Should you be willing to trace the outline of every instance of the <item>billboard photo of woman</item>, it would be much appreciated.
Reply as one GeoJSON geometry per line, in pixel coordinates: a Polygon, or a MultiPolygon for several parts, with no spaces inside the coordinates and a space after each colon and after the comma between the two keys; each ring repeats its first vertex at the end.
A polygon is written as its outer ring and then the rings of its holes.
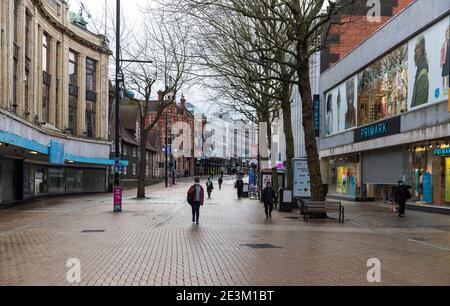
{"type": "Polygon", "coordinates": [[[346,130],[350,128],[352,128],[356,126],[356,110],[354,105],[355,97],[355,84],[354,79],[352,79],[346,83],[346,93],[347,107],[347,111],[345,115],[345,128],[346,130]]]}

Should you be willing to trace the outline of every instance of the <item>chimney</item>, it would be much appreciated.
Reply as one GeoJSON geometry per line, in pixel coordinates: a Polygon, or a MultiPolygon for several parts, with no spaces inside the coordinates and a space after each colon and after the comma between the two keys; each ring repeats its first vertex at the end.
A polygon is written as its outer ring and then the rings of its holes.
{"type": "Polygon", "coordinates": [[[182,109],[185,109],[186,108],[185,104],[186,102],[186,100],[183,94],[180,101],[180,105],[182,109]]]}
{"type": "Polygon", "coordinates": [[[158,92],[158,101],[164,101],[164,92],[160,90],[158,92]]]}

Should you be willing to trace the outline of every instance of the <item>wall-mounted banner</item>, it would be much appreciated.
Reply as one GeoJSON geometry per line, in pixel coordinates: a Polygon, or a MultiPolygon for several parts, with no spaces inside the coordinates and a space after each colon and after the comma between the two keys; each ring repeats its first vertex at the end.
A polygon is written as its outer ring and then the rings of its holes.
{"type": "Polygon", "coordinates": [[[320,137],[320,95],[314,95],[313,98],[313,118],[315,134],[316,137],[320,137]]]}
{"type": "Polygon", "coordinates": [[[408,60],[409,72],[409,90],[408,99],[410,109],[424,105],[445,101],[448,95],[450,66],[450,50],[449,45],[450,31],[449,18],[447,17],[409,41],[409,56],[408,60]]]}
{"type": "Polygon", "coordinates": [[[53,164],[58,164],[62,165],[65,164],[65,145],[53,140],[50,143],[49,155],[50,163],[53,164]]]}
{"type": "Polygon", "coordinates": [[[398,116],[393,118],[373,124],[360,128],[356,129],[354,133],[354,143],[362,142],[374,139],[388,136],[398,134],[401,132],[401,118],[402,117],[398,116]]]}

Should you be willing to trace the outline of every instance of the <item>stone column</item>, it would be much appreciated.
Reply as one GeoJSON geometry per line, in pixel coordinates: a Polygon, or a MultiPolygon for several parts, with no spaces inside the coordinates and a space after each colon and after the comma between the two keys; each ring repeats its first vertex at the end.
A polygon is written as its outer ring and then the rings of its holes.
{"type": "Polygon", "coordinates": [[[50,38],[49,49],[49,69],[51,76],[51,81],[49,99],[49,123],[56,126],[56,111],[57,113],[56,104],[56,86],[57,78],[56,55],[56,41],[54,38],[50,38]]]}
{"type": "Polygon", "coordinates": [[[7,70],[8,60],[7,53],[8,45],[7,40],[9,27],[7,21],[7,14],[9,10],[9,0],[0,0],[0,6],[3,10],[0,10],[0,107],[6,107],[8,90],[7,85],[7,70]]]}
{"type": "Polygon", "coordinates": [[[25,99],[24,94],[25,64],[25,6],[23,1],[18,1],[17,16],[18,20],[17,23],[17,45],[19,49],[18,55],[17,74],[17,93],[16,101],[17,105],[16,112],[18,116],[23,116],[24,110],[24,105],[25,99]]]}
{"type": "Polygon", "coordinates": [[[84,137],[84,132],[86,132],[86,73],[86,55],[79,53],[77,61],[77,76],[78,92],[77,115],[77,131],[76,135],[80,137],[84,137]]]}
{"type": "MultiPolygon", "coordinates": [[[[34,113],[33,115],[38,117],[41,122],[42,120],[42,108],[43,78],[43,66],[42,59],[43,51],[42,53],[43,39],[44,30],[39,25],[38,27],[36,43],[37,44],[36,53],[37,56],[36,61],[37,67],[35,77],[35,89],[34,94],[35,92],[34,107],[34,113]]],[[[32,119],[34,122],[34,116],[32,119]]]]}
{"type": "Polygon", "coordinates": [[[60,59],[61,62],[60,67],[61,71],[60,80],[60,87],[61,97],[60,104],[59,121],[60,127],[63,131],[68,128],[68,120],[69,98],[69,74],[68,70],[69,62],[69,47],[68,42],[66,36],[63,36],[60,49],[61,50],[60,59]]]}
{"type": "Polygon", "coordinates": [[[106,54],[101,54],[101,58],[97,65],[96,88],[97,88],[96,123],[96,134],[97,138],[104,139],[108,139],[109,117],[108,119],[109,96],[108,69],[109,58],[106,54]]]}

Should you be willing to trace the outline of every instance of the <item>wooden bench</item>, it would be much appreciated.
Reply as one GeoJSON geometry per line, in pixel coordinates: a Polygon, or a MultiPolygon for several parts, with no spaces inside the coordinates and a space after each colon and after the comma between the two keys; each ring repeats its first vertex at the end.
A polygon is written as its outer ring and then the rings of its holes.
{"type": "Polygon", "coordinates": [[[303,203],[304,213],[304,219],[307,223],[311,213],[338,213],[339,215],[339,219],[337,220],[341,223],[344,223],[345,211],[344,206],[340,203],[342,202],[336,202],[326,201],[322,202],[312,201],[308,201],[310,202],[305,202],[303,203]]]}

